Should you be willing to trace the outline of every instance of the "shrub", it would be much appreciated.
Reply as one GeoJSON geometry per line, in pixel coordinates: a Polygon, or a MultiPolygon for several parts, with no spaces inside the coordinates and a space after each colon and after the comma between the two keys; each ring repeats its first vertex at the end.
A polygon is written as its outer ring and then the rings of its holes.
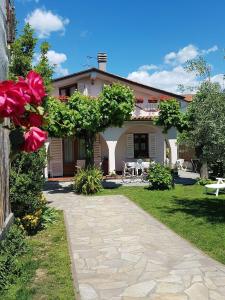
{"type": "Polygon", "coordinates": [[[92,167],[94,168],[83,169],[81,170],[75,175],[74,180],[74,188],[77,193],[81,193],[86,195],[88,194],[92,194],[96,193],[102,189],[102,183],[101,183],[103,176],[102,172],[100,169],[96,168],[92,167]]]}
{"type": "Polygon", "coordinates": [[[173,185],[173,179],[171,174],[171,170],[169,168],[157,163],[151,165],[148,171],[148,176],[147,178],[150,184],[150,189],[155,190],[160,190],[171,189],[173,185]]]}
{"type": "Polygon", "coordinates": [[[53,224],[57,219],[58,215],[58,213],[56,209],[45,206],[43,210],[40,218],[41,227],[43,228],[47,228],[49,224],[53,224]]]}
{"type": "Polygon", "coordinates": [[[47,201],[44,195],[42,194],[39,198],[38,206],[37,210],[20,218],[20,222],[23,227],[27,232],[27,233],[32,234],[36,233],[39,229],[47,228],[49,224],[54,223],[56,219],[58,214],[56,210],[47,206],[47,201]]]}
{"type": "Polygon", "coordinates": [[[214,183],[211,179],[205,178],[197,178],[197,182],[195,182],[199,185],[203,186],[207,184],[211,184],[214,183]]]}
{"type": "Polygon", "coordinates": [[[42,192],[44,181],[43,170],[46,164],[46,156],[45,149],[42,148],[38,151],[34,153],[23,153],[17,154],[11,165],[10,178],[10,198],[12,210],[15,216],[21,218],[28,214],[33,214],[39,209],[41,204],[40,199],[42,192]]]}
{"type": "Polygon", "coordinates": [[[21,274],[22,270],[22,263],[20,259],[17,259],[21,256],[27,251],[27,245],[24,232],[18,225],[12,225],[5,237],[0,243],[0,294],[12,284],[16,281],[17,277],[21,274]]]}
{"type": "Polygon", "coordinates": [[[7,254],[5,253],[11,254],[14,256],[18,256],[26,252],[27,248],[27,246],[25,240],[25,234],[24,229],[17,225],[12,225],[6,235],[4,239],[0,241],[0,255],[2,255],[7,254]]]}

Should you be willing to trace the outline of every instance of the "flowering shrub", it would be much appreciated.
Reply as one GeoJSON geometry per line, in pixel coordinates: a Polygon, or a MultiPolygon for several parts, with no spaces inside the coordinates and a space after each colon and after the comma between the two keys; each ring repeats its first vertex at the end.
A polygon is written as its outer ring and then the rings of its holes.
{"type": "Polygon", "coordinates": [[[33,71],[30,71],[25,79],[21,77],[16,81],[8,80],[0,82],[0,123],[3,123],[5,117],[10,118],[12,126],[11,130],[12,130],[18,127],[21,127],[23,131],[23,140],[20,146],[20,150],[28,152],[33,152],[40,148],[43,144],[47,138],[47,133],[38,127],[42,127],[44,110],[41,105],[46,94],[42,78],[39,74],[33,71]]]}

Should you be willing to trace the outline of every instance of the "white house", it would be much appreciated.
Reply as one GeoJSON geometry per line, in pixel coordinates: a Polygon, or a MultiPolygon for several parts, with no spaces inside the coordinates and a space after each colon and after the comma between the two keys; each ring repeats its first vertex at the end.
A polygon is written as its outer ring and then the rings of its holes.
{"type": "MultiPolygon", "coordinates": [[[[55,79],[53,82],[54,89],[53,94],[62,98],[70,96],[76,90],[91,96],[97,96],[101,91],[104,85],[116,82],[129,86],[134,92],[136,98],[135,109],[133,112],[131,120],[124,123],[123,127],[119,128],[113,127],[106,130],[98,134],[95,141],[94,154],[95,164],[98,165],[103,161],[103,165],[106,173],[121,172],[123,167],[123,161],[134,161],[138,158],[149,160],[149,159],[164,163],[166,158],[166,149],[170,148],[170,161],[173,165],[177,159],[176,130],[172,129],[165,137],[161,128],[153,125],[152,118],[158,114],[158,106],[161,101],[170,101],[171,98],[175,98],[180,102],[181,110],[187,106],[187,102],[183,96],[155,88],[132,81],[110,73],[106,71],[107,55],[104,53],[98,53],[98,68],[92,68],[60,78],[55,79]]],[[[75,165],[83,165],[85,158],[84,143],[84,139],[78,139],[74,137],[61,139],[57,138],[50,138],[49,151],[48,174],[53,177],[68,176],[74,175],[75,165]]]]}

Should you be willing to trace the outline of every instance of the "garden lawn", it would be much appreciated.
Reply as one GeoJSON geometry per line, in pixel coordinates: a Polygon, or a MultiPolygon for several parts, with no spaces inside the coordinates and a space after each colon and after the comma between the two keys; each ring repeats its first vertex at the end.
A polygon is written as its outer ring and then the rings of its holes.
{"type": "Polygon", "coordinates": [[[24,265],[24,269],[22,275],[15,284],[11,286],[9,290],[3,295],[0,298],[6,300],[35,300],[44,299],[49,300],[66,299],[71,300],[75,299],[74,292],[68,247],[64,222],[63,213],[59,212],[56,223],[52,224],[45,230],[41,231],[35,235],[28,238],[28,244],[30,249],[23,259],[24,265]]]}
{"type": "Polygon", "coordinates": [[[193,244],[215,259],[225,264],[225,195],[219,195],[218,198],[213,195],[204,195],[204,187],[196,185],[189,186],[177,185],[174,190],[166,191],[151,191],[142,187],[122,187],[111,189],[105,189],[97,195],[110,195],[121,194],[126,196],[150,214],[165,224],[181,236],[188,240],[193,244]]]}

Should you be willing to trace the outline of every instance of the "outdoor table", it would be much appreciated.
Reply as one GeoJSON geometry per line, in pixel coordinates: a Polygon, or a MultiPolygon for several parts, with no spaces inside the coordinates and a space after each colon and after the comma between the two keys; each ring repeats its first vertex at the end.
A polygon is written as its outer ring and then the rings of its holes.
{"type": "Polygon", "coordinates": [[[221,189],[225,189],[225,183],[224,181],[225,179],[221,178],[215,178],[217,179],[217,183],[211,184],[209,184],[205,185],[206,191],[207,193],[207,189],[213,189],[217,190],[215,192],[216,197],[218,197],[219,191],[221,189]]]}

